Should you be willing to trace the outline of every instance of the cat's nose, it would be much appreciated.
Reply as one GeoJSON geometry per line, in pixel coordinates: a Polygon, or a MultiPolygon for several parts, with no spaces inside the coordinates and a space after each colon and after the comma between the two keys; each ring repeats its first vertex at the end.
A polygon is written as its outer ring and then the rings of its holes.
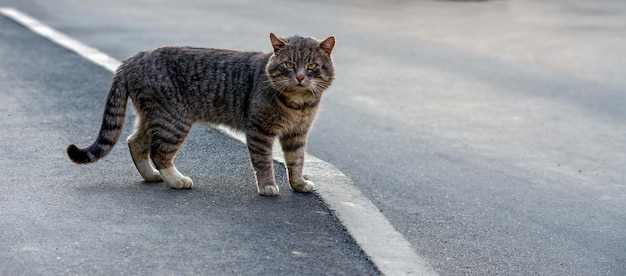
{"type": "Polygon", "coordinates": [[[296,79],[299,81],[297,82],[302,82],[304,80],[304,76],[298,75],[297,77],[296,75],[296,79]]]}

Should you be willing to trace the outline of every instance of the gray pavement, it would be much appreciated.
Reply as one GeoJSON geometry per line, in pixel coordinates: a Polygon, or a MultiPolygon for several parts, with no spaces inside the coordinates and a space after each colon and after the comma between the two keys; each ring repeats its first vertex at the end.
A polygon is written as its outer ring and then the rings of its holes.
{"type": "Polygon", "coordinates": [[[109,72],[42,38],[0,15],[0,153],[0,249],[0,275],[108,275],[121,274],[144,275],[192,274],[209,275],[298,275],[302,274],[375,275],[379,273],[338,221],[315,194],[290,193],[283,166],[276,164],[277,179],[283,192],[279,197],[270,198],[257,196],[253,175],[244,145],[210,128],[199,126],[194,129],[177,160],[180,169],[195,179],[198,184],[193,190],[171,190],[161,183],[144,183],[134,168],[123,140],[104,160],[89,166],[77,166],[69,162],[64,154],[64,149],[69,142],[89,144],[99,128],[104,99],[111,77],[109,72]]]}

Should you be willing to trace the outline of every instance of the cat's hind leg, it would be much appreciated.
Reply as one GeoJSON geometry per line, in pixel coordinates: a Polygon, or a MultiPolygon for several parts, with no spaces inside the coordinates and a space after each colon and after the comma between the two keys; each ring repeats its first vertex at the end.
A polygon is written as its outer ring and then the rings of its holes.
{"type": "Polygon", "coordinates": [[[162,181],[161,175],[152,165],[150,159],[150,138],[147,131],[147,127],[144,116],[138,114],[136,119],[133,133],[128,137],[127,142],[133,161],[138,171],[145,181],[152,182],[157,182],[162,181]]]}
{"type": "Polygon", "coordinates": [[[181,147],[191,129],[192,124],[174,120],[170,117],[153,118],[148,124],[150,137],[150,156],[160,173],[161,177],[171,188],[180,189],[189,189],[193,187],[193,182],[190,178],[183,175],[177,170],[173,163],[174,158],[181,147]]]}

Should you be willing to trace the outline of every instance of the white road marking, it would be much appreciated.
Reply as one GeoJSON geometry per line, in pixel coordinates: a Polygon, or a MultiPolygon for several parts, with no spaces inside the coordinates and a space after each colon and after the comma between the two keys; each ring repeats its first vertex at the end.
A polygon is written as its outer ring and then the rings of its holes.
{"type": "MultiPolygon", "coordinates": [[[[352,181],[332,165],[313,156],[307,154],[304,173],[315,183],[316,191],[345,227],[353,238],[383,274],[388,275],[437,275],[428,262],[418,255],[408,241],[397,231],[380,211],[368,198],[364,196],[352,181]]],[[[59,45],[70,50],[92,62],[101,66],[114,73],[121,62],[94,48],[90,47],[15,9],[8,7],[0,7],[0,13],[21,24],[35,33],[47,38],[59,45]]],[[[235,139],[245,143],[245,137],[224,127],[216,127],[221,132],[235,139]]],[[[274,145],[274,159],[284,164],[283,154],[279,146],[274,145]]]]}
{"type": "Polygon", "coordinates": [[[100,51],[99,50],[88,46],[63,34],[33,18],[13,8],[7,7],[0,7],[0,13],[10,18],[36,33],[51,40],[55,43],[63,47],[72,51],[96,64],[101,66],[113,73],[121,63],[121,62],[100,51]]]}

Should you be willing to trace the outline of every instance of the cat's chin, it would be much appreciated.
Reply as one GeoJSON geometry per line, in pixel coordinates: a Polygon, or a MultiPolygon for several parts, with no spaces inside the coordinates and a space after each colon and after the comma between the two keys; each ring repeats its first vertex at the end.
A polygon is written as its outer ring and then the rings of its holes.
{"type": "Polygon", "coordinates": [[[317,96],[307,87],[302,86],[300,87],[294,87],[293,89],[287,88],[280,92],[284,97],[288,99],[288,101],[297,106],[303,106],[315,103],[319,100],[317,96]]]}

